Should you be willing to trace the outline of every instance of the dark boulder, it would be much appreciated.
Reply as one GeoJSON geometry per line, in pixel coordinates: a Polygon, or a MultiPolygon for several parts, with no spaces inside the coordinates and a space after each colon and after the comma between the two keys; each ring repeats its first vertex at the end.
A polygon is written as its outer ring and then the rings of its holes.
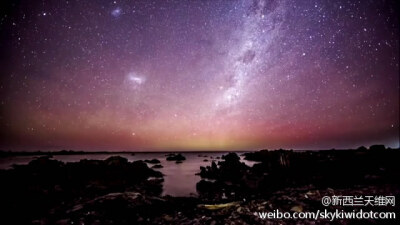
{"type": "Polygon", "coordinates": [[[157,168],[162,168],[164,167],[160,164],[155,164],[157,165],[153,165],[152,168],[159,169],[157,168]]]}
{"type": "Polygon", "coordinates": [[[147,163],[154,164],[158,164],[161,162],[157,159],[153,159],[151,160],[143,160],[147,163]]]}
{"type": "MultiPolygon", "coordinates": [[[[16,168],[0,172],[2,183],[0,190],[1,196],[0,207],[6,216],[2,219],[7,224],[31,224],[32,219],[45,218],[60,218],[70,206],[78,204],[97,197],[116,192],[137,192],[145,195],[156,196],[162,194],[162,173],[148,167],[146,163],[142,161],[128,162],[128,160],[119,156],[113,156],[103,160],[82,160],[78,162],[63,163],[56,160],[52,160],[47,157],[43,157],[33,160],[27,165],[21,165],[16,168]],[[24,216],[20,216],[22,211],[24,216]]],[[[132,197],[119,195],[113,202],[123,201],[132,197]]],[[[56,221],[51,221],[45,224],[56,224],[56,221]]],[[[95,200],[98,202],[103,198],[95,200]]],[[[97,205],[94,210],[97,211],[97,205]]]]}
{"type": "Polygon", "coordinates": [[[53,170],[57,170],[62,166],[65,164],[61,161],[49,159],[52,157],[46,156],[42,156],[29,162],[28,166],[31,170],[42,171],[47,173],[52,171],[53,170]]]}
{"type": "Polygon", "coordinates": [[[208,181],[201,179],[203,180],[201,180],[196,184],[196,188],[198,192],[203,193],[208,193],[214,191],[215,191],[216,187],[215,182],[208,181]]]}
{"type": "Polygon", "coordinates": [[[119,156],[112,156],[108,158],[105,161],[106,164],[110,166],[118,166],[125,165],[129,162],[128,161],[126,158],[119,156]]]}
{"type": "Polygon", "coordinates": [[[213,162],[209,168],[207,166],[208,174],[212,176],[208,178],[211,178],[215,179],[217,178],[226,181],[232,181],[240,179],[241,177],[249,167],[244,164],[245,163],[240,162],[240,157],[235,153],[230,153],[221,157],[225,160],[223,161],[218,162],[219,167],[213,162]]]}
{"type": "Polygon", "coordinates": [[[364,151],[368,149],[364,146],[360,146],[360,147],[356,149],[359,151],[364,151]]]}
{"type": "Polygon", "coordinates": [[[235,153],[228,153],[227,155],[223,155],[222,158],[223,159],[226,161],[232,162],[237,161],[241,160],[240,159],[240,157],[235,153]]]}
{"type": "Polygon", "coordinates": [[[369,150],[376,151],[381,151],[386,149],[385,146],[386,145],[373,145],[369,147],[369,150]]]}
{"type": "Polygon", "coordinates": [[[166,160],[171,161],[182,161],[187,159],[181,154],[179,153],[177,154],[169,154],[166,159],[166,160]]]}

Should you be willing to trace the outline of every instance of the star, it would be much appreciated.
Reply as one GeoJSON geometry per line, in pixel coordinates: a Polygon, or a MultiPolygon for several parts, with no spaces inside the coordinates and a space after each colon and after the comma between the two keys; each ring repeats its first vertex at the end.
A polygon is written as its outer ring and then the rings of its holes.
{"type": "Polygon", "coordinates": [[[0,129],[5,135],[0,135],[0,149],[100,148],[111,145],[109,150],[135,149],[236,150],[267,148],[320,149],[356,147],[377,142],[397,148],[399,140],[399,53],[399,25],[395,1],[333,1],[257,0],[201,1],[158,0],[144,1],[56,1],[45,0],[26,4],[24,0],[11,3],[1,12],[0,27],[2,34],[0,54],[8,57],[0,57],[2,67],[0,91],[1,114],[0,129]]]}

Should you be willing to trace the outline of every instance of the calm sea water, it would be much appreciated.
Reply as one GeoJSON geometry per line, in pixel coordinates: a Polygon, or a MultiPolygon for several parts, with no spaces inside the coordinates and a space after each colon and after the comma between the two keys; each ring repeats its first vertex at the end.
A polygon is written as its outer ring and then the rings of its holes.
{"type": "MultiPolygon", "coordinates": [[[[187,159],[180,164],[176,164],[175,161],[167,161],[166,158],[165,153],[135,153],[135,155],[127,154],[105,154],[71,155],[56,155],[52,158],[58,160],[65,162],[77,162],[83,159],[90,159],[103,160],[114,155],[118,155],[127,158],[130,162],[139,160],[152,159],[159,159],[164,168],[156,169],[164,174],[163,195],[180,196],[184,196],[197,195],[196,188],[196,183],[200,181],[200,177],[195,175],[196,173],[200,172],[200,166],[204,166],[211,165],[212,160],[218,161],[221,160],[216,158],[228,153],[182,153],[187,159]],[[206,158],[208,161],[204,161],[206,158]]],[[[11,169],[13,164],[27,164],[33,159],[37,158],[39,156],[15,156],[11,157],[0,158],[0,169],[11,169]]],[[[248,165],[251,166],[255,163],[244,159],[241,155],[241,160],[248,165]]],[[[239,157],[243,152],[238,153],[239,157]]],[[[154,166],[148,163],[149,167],[154,166]]]]}

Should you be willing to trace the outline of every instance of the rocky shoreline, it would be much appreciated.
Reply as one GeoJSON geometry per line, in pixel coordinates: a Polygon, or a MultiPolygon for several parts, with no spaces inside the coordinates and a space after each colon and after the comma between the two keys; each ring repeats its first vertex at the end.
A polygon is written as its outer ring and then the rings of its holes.
{"type": "MultiPolygon", "coordinates": [[[[309,152],[301,152],[281,150],[275,151],[262,151],[245,154],[246,159],[258,162],[251,167],[244,165],[236,153],[230,153],[223,156],[220,162],[210,161],[210,166],[200,168],[201,181],[197,183],[198,197],[182,197],[162,196],[163,174],[151,168],[143,161],[128,162],[124,157],[113,156],[103,160],[83,160],[71,163],[64,163],[44,156],[32,161],[27,165],[17,166],[8,170],[0,170],[1,188],[1,208],[4,224],[214,224],[354,224],[358,221],[348,220],[327,221],[323,220],[263,220],[257,216],[256,212],[271,212],[278,209],[285,212],[311,212],[320,209],[350,209],[337,206],[324,207],[321,203],[322,196],[345,195],[368,195],[399,196],[400,190],[399,167],[399,150],[376,147],[368,149],[309,152]]],[[[388,207],[372,208],[381,211],[399,211],[398,206],[388,207]]],[[[185,158],[181,154],[166,156],[171,160],[181,161],[185,158]]],[[[148,163],[161,166],[156,159],[148,159],[148,163]]],[[[380,221],[364,220],[363,224],[376,224],[380,221]]]]}

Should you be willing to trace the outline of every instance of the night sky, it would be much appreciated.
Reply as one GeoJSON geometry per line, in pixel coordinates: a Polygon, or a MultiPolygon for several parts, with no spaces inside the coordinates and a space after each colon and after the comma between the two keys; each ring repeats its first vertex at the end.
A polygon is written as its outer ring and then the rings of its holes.
{"type": "Polygon", "coordinates": [[[399,20],[396,1],[329,1],[325,0],[317,1],[207,0],[111,1],[57,0],[32,1],[28,0],[12,1],[2,1],[0,23],[0,135],[0,148],[6,150],[130,150],[134,151],[187,150],[247,150],[284,148],[289,149],[322,149],[356,147],[361,145],[382,144],[392,147],[399,147],[399,20]]]}

